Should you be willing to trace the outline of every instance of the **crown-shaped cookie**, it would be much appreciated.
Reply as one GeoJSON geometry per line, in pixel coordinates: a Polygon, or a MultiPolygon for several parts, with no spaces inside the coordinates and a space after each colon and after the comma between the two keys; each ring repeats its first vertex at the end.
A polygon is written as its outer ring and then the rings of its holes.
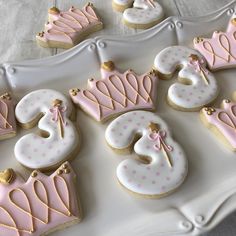
{"type": "Polygon", "coordinates": [[[0,96],[0,140],[10,138],[16,135],[16,126],[14,106],[15,105],[9,93],[6,93],[0,96]]]}
{"type": "Polygon", "coordinates": [[[115,115],[129,111],[138,109],[151,110],[155,109],[156,91],[157,83],[158,79],[154,70],[151,71],[142,75],[137,75],[133,70],[128,70],[122,73],[115,69],[114,62],[109,61],[102,64],[101,69],[101,75],[102,79],[100,80],[89,79],[88,84],[88,89],[83,90],[75,89],[71,89],[70,92],[71,97],[74,103],[79,105],[85,112],[92,116],[95,120],[100,121],[104,121],[115,115]]]}
{"type": "Polygon", "coordinates": [[[201,110],[201,117],[204,124],[208,127],[214,132],[216,132],[217,136],[222,136],[222,139],[226,145],[230,147],[234,151],[236,151],[236,103],[231,101],[227,99],[226,99],[222,101],[221,108],[217,109],[216,108],[206,107],[201,110]]]}
{"type": "Polygon", "coordinates": [[[214,70],[226,68],[231,68],[235,66],[236,66],[236,18],[232,18],[229,22],[226,32],[215,31],[212,36],[212,38],[206,38],[196,37],[194,40],[194,46],[206,59],[208,63],[209,69],[214,70]]]}
{"type": "Polygon", "coordinates": [[[81,220],[81,214],[74,186],[75,174],[67,161],[54,173],[50,176],[47,176],[38,171],[34,170],[26,183],[19,175],[17,175],[12,169],[8,169],[0,173],[0,235],[15,236],[38,235],[45,235],[54,231],[60,228],[68,226],[81,220]]]}
{"type": "Polygon", "coordinates": [[[40,46],[47,47],[53,47],[68,48],[72,47],[85,38],[89,33],[102,29],[103,25],[96,13],[92,4],[88,2],[88,4],[84,6],[81,10],[72,6],[68,11],[62,12],[55,7],[50,8],[48,12],[49,16],[48,15],[49,21],[45,25],[45,30],[37,34],[36,39],[40,46]]]}

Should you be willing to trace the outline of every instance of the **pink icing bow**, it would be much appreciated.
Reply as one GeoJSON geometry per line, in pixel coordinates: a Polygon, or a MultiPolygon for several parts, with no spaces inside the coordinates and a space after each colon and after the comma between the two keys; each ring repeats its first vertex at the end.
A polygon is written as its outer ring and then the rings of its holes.
{"type": "Polygon", "coordinates": [[[66,107],[57,106],[52,108],[51,107],[50,111],[52,114],[52,121],[57,122],[59,121],[60,118],[62,122],[62,124],[67,125],[67,123],[64,119],[64,117],[63,113],[65,113],[67,109],[66,107]]]}
{"type": "Polygon", "coordinates": [[[150,135],[149,133],[149,139],[153,141],[157,141],[157,144],[154,144],[154,149],[159,151],[163,148],[168,152],[173,151],[173,147],[165,143],[164,139],[166,138],[166,132],[164,131],[160,131],[156,132],[152,132],[150,135]]]}
{"type": "Polygon", "coordinates": [[[202,70],[205,74],[209,74],[209,71],[205,68],[204,64],[204,60],[202,59],[198,59],[200,58],[196,59],[198,60],[194,59],[191,58],[189,62],[190,65],[193,66],[196,72],[201,72],[202,70]]]}

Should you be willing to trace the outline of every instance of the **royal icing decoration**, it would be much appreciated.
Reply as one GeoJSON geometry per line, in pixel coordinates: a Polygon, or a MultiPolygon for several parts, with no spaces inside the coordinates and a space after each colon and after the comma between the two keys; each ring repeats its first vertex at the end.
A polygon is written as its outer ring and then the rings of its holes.
{"type": "Polygon", "coordinates": [[[16,135],[16,123],[15,118],[14,105],[15,105],[10,95],[11,94],[6,93],[0,96],[0,140],[6,139],[12,137],[16,135]]]}
{"type": "Polygon", "coordinates": [[[49,9],[49,21],[50,22],[46,23],[44,31],[38,34],[36,38],[41,46],[50,47],[57,47],[68,48],[72,47],[78,43],[83,38],[87,35],[93,31],[96,31],[102,29],[103,25],[98,17],[95,12],[92,4],[89,3],[81,10],[72,6],[67,12],[62,12],[55,7],[49,9]]]}
{"type": "Polygon", "coordinates": [[[209,128],[213,127],[217,129],[217,131],[221,133],[225,139],[226,143],[229,147],[230,146],[232,150],[236,151],[236,103],[225,99],[222,103],[222,108],[217,109],[217,108],[206,107],[201,110],[201,116],[203,116],[203,123],[209,128]],[[206,122],[204,122],[205,119],[206,122]]]}
{"type": "Polygon", "coordinates": [[[133,0],[112,0],[112,4],[113,8],[114,9],[118,11],[122,12],[127,8],[132,6],[133,2],[133,0]]]}
{"type": "Polygon", "coordinates": [[[202,107],[210,103],[217,97],[218,93],[218,86],[213,74],[209,72],[206,68],[206,63],[203,57],[195,50],[188,48],[184,46],[171,46],[163,50],[157,55],[155,59],[154,66],[159,72],[165,76],[173,76],[175,71],[179,68],[181,69],[178,73],[179,81],[170,86],[168,90],[168,101],[176,107],[181,109],[188,110],[198,110],[202,107]]]}
{"type": "Polygon", "coordinates": [[[124,187],[133,192],[136,193],[149,196],[157,196],[166,195],[181,185],[187,175],[188,165],[185,155],[181,147],[172,139],[171,134],[165,122],[155,114],[147,111],[133,111],[122,115],[110,123],[105,133],[105,137],[108,144],[113,148],[117,150],[122,150],[131,147],[135,140],[134,151],[139,157],[139,160],[135,159],[126,159],[120,163],[117,169],[117,177],[119,181],[124,187]],[[136,141],[137,137],[142,137],[136,141]]]}
{"type": "Polygon", "coordinates": [[[158,79],[153,71],[142,75],[137,75],[134,71],[130,70],[123,73],[121,73],[115,69],[113,62],[108,62],[102,64],[101,71],[102,79],[98,80],[90,79],[88,82],[88,89],[83,90],[75,89],[71,89],[70,92],[71,97],[74,103],[80,105],[81,108],[90,115],[97,121],[102,121],[106,120],[115,115],[132,110],[139,109],[144,109],[151,110],[155,108],[156,90],[158,79]]]}
{"type": "Polygon", "coordinates": [[[236,64],[236,55],[235,51],[236,39],[236,18],[232,18],[229,22],[226,32],[216,31],[213,33],[212,38],[206,38],[196,37],[194,40],[194,47],[206,58],[209,68],[213,70],[219,69],[230,68],[234,67],[236,64]]]}
{"type": "Polygon", "coordinates": [[[45,235],[58,229],[63,226],[68,226],[81,220],[81,215],[74,185],[75,174],[72,169],[69,163],[64,163],[57,171],[50,176],[46,176],[38,171],[34,171],[26,182],[17,174],[11,169],[6,170],[0,174],[0,235],[15,236],[23,236],[30,235],[34,236],[45,235]],[[8,182],[8,175],[5,173],[11,173],[13,177],[8,182]]]}
{"type": "Polygon", "coordinates": [[[164,16],[164,14],[163,9],[159,3],[154,0],[135,0],[133,4],[133,8],[129,8],[124,11],[123,15],[123,19],[125,23],[129,26],[137,28],[147,28],[151,27],[159,22],[164,16]]]}
{"type": "Polygon", "coordinates": [[[34,91],[23,97],[16,107],[16,118],[23,127],[28,128],[32,128],[37,122],[39,119],[38,126],[40,130],[40,134],[34,133],[27,134],[18,140],[15,146],[15,155],[17,160],[26,167],[33,169],[42,169],[42,170],[60,165],[60,163],[73,156],[77,153],[79,142],[79,138],[78,133],[74,125],[69,118],[73,112],[73,107],[69,99],[59,92],[48,89],[43,89],[34,91]]]}

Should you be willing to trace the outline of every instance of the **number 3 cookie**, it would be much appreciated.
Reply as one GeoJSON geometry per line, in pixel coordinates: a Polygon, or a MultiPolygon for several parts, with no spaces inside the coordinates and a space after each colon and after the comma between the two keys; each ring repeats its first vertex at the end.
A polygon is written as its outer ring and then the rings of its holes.
{"type": "Polygon", "coordinates": [[[204,125],[208,128],[220,138],[223,143],[233,151],[236,151],[236,103],[231,101],[227,99],[224,99],[221,104],[221,108],[217,108],[207,107],[203,108],[200,113],[200,117],[204,125]]]}
{"type": "Polygon", "coordinates": [[[105,136],[107,142],[111,147],[120,152],[131,149],[133,144],[135,153],[139,156],[139,160],[129,159],[122,161],[117,168],[117,176],[119,183],[131,192],[148,197],[162,197],[172,192],[182,184],[187,174],[188,168],[187,160],[181,147],[172,139],[171,134],[165,122],[154,113],[143,111],[133,111],[122,115],[110,123],[106,131],[105,136]]]}
{"type": "Polygon", "coordinates": [[[123,23],[129,27],[141,29],[146,29],[151,27],[155,25],[160,22],[163,18],[164,17],[164,13],[163,9],[159,3],[154,0],[137,0],[133,1],[127,0],[113,0],[113,9],[123,12],[123,23]],[[133,2],[133,6],[132,8],[132,4],[133,2]]]}
{"type": "Polygon", "coordinates": [[[154,67],[162,74],[164,78],[173,77],[175,71],[179,69],[178,76],[179,81],[170,86],[168,90],[168,101],[171,106],[176,109],[186,111],[193,111],[200,110],[204,106],[214,101],[218,94],[218,88],[217,83],[212,73],[209,72],[206,68],[206,62],[204,58],[195,50],[182,46],[171,46],[161,51],[155,58],[154,67]]]}
{"type": "Polygon", "coordinates": [[[38,123],[38,127],[40,130],[39,134],[33,133],[28,134],[19,139],[16,144],[14,150],[16,158],[22,165],[32,169],[49,170],[59,166],[64,161],[72,157],[77,153],[79,145],[79,136],[75,127],[69,118],[72,115],[73,107],[70,101],[62,94],[54,90],[46,89],[34,91],[23,97],[16,107],[16,117],[21,126],[28,129],[32,128],[38,123]]]}

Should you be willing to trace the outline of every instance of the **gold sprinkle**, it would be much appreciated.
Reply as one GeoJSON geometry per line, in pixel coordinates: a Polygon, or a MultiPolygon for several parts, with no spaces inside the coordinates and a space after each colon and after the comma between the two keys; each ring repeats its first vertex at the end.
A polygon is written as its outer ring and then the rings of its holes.
{"type": "Polygon", "coordinates": [[[58,176],[59,175],[63,174],[63,170],[61,169],[60,168],[57,172],[58,176]]]}
{"type": "Polygon", "coordinates": [[[60,11],[57,7],[53,7],[49,9],[48,12],[50,14],[59,14],[60,12],[60,11]]]}
{"type": "Polygon", "coordinates": [[[232,102],[228,99],[223,100],[226,102],[224,103],[228,103],[232,102]]]}
{"type": "Polygon", "coordinates": [[[231,21],[232,24],[235,25],[236,25],[236,18],[233,18],[231,21]]]}
{"type": "Polygon", "coordinates": [[[114,70],[115,66],[114,62],[112,61],[108,61],[103,63],[102,63],[101,67],[103,67],[101,68],[107,71],[111,71],[110,72],[114,70]]]}
{"type": "Polygon", "coordinates": [[[31,177],[35,178],[38,174],[36,170],[31,173],[31,177]]]}
{"type": "Polygon", "coordinates": [[[66,168],[64,171],[65,174],[69,174],[70,173],[70,169],[66,168]]]}
{"type": "Polygon", "coordinates": [[[194,39],[194,43],[197,43],[195,44],[202,42],[203,40],[203,38],[199,37],[195,37],[194,39]]]}
{"type": "Polygon", "coordinates": [[[63,164],[62,167],[64,169],[65,169],[69,166],[67,164],[63,164]]]}
{"type": "Polygon", "coordinates": [[[207,112],[208,115],[212,115],[212,112],[210,111],[207,112]]]}

